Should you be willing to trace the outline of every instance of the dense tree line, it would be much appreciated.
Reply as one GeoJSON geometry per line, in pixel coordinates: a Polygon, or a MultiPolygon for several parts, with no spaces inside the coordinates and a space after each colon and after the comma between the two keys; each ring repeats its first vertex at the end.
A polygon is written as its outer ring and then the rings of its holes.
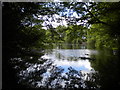
{"type": "Polygon", "coordinates": [[[68,23],[68,27],[66,29],[65,26],[59,26],[55,29],[53,29],[48,30],[47,34],[48,36],[48,32],[52,34],[51,36],[54,38],[54,42],[56,42],[59,40],[64,42],[73,43],[80,43],[87,40],[88,46],[90,48],[105,48],[118,49],[119,47],[119,36],[120,38],[119,25],[120,24],[119,21],[120,21],[119,14],[120,3],[118,2],[100,2],[102,3],[96,2],[92,2],[88,3],[82,2],[83,3],[75,2],[65,2],[61,3],[61,8],[65,8],[59,11],[62,12],[63,12],[61,16],[65,17],[65,18],[68,23]],[[77,18],[72,15],[74,11],[80,17],[77,17],[77,18]],[[69,9],[69,11],[66,15],[66,9],[69,9]],[[78,22],[82,22],[81,24],[77,25],[78,22]],[[83,37],[87,38],[84,41],[83,37]],[[81,35],[83,36],[79,36],[79,34],[81,35]],[[52,33],[51,31],[52,30],[52,33]]]}

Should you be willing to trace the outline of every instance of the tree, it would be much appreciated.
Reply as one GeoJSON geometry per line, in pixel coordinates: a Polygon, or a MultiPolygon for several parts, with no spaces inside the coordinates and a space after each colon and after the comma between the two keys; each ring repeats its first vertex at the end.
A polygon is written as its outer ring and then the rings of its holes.
{"type": "MultiPolygon", "coordinates": [[[[119,19],[120,21],[119,14],[120,3],[119,2],[117,3],[97,3],[95,7],[90,11],[93,12],[97,19],[98,19],[103,22],[96,22],[92,23],[91,28],[91,30],[88,30],[88,37],[92,37],[91,38],[92,41],[94,38],[95,44],[96,47],[100,47],[103,46],[101,47],[114,48],[119,48],[119,38],[120,40],[119,36],[120,38],[119,25],[119,19]],[[96,11],[98,12],[95,12],[96,11]],[[103,35],[105,36],[102,36],[103,35]]],[[[91,20],[93,21],[95,20],[92,20],[92,17],[91,20]]]]}
{"type": "Polygon", "coordinates": [[[3,82],[4,80],[3,87],[4,88],[6,88],[5,84],[6,85],[8,85],[7,87],[11,88],[15,88],[20,86],[17,83],[18,80],[16,74],[18,71],[17,72],[14,68],[13,70],[14,65],[15,64],[11,63],[11,59],[15,57],[19,57],[22,55],[27,55],[31,54],[29,52],[32,47],[33,50],[33,47],[38,47],[43,48],[44,41],[45,37],[45,30],[42,29],[42,21],[40,20],[38,20],[38,15],[53,15],[55,12],[55,8],[51,6],[50,8],[50,3],[45,2],[47,3],[28,2],[24,3],[13,2],[7,3],[9,2],[5,2],[3,3],[2,12],[3,20],[2,18],[3,38],[2,37],[3,42],[2,44],[3,48],[3,71],[4,77],[3,82]],[[53,10],[54,8],[54,12],[53,10]]]}

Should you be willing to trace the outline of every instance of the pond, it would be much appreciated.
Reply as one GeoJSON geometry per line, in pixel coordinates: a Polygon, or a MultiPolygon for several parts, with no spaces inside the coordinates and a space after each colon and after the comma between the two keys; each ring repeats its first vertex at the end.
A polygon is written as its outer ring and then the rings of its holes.
{"type": "Polygon", "coordinates": [[[92,68],[89,61],[91,59],[90,56],[91,55],[97,54],[97,51],[96,50],[82,49],[63,49],[58,48],[50,50],[45,50],[45,54],[40,58],[46,59],[50,59],[52,60],[54,65],[58,66],[62,66],[60,67],[64,68],[65,72],[69,67],[72,67],[76,70],[81,70],[83,72],[90,72],[92,68]]]}
{"type": "Polygon", "coordinates": [[[30,55],[26,56],[22,56],[18,58],[13,58],[12,57],[11,62],[13,62],[17,65],[14,68],[18,70],[20,72],[16,73],[19,78],[18,82],[19,84],[29,88],[72,88],[91,89],[102,89],[115,88],[115,87],[119,88],[120,84],[119,74],[120,72],[119,67],[120,69],[120,62],[119,57],[118,55],[114,55],[112,51],[110,50],[104,50],[106,49],[99,50],[87,49],[85,46],[81,45],[75,45],[69,44],[65,45],[57,45],[52,48],[46,49],[41,52],[42,54],[39,56],[34,56],[30,55]]]}

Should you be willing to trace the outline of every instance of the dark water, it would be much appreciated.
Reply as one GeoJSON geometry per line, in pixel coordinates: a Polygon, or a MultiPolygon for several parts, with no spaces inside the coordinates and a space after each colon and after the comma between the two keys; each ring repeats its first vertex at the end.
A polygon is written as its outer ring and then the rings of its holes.
{"type": "Polygon", "coordinates": [[[120,61],[116,51],[116,53],[111,50],[104,50],[106,49],[99,50],[95,50],[87,49],[85,46],[68,44],[63,44],[65,45],[57,45],[55,46],[51,49],[46,49],[41,52],[40,55],[33,56],[31,55],[24,56],[13,58],[12,57],[11,62],[15,64],[15,67],[13,67],[17,70],[18,84],[19,84],[25,87],[32,88],[72,88],[91,89],[108,89],[110,88],[114,90],[114,88],[119,88],[120,86],[120,61]]]}

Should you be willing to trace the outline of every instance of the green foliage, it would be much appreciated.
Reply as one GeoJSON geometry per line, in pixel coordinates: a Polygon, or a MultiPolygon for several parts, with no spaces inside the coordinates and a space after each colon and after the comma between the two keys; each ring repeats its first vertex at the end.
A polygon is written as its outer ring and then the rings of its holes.
{"type": "Polygon", "coordinates": [[[51,42],[53,40],[54,41],[55,40],[56,43],[62,42],[67,43],[75,44],[79,44],[84,41],[86,40],[82,38],[85,37],[86,37],[86,28],[82,26],[74,25],[72,25],[67,27],[63,26],[58,26],[55,30],[54,28],[54,32],[52,31],[51,33],[49,29],[47,32],[47,36],[48,35],[51,37],[47,39],[51,39],[51,42]],[[51,35],[52,36],[53,34],[54,38],[54,39],[52,39],[51,35]]]}
{"type": "MultiPolygon", "coordinates": [[[[97,16],[93,18],[98,18],[96,19],[98,20],[99,18],[99,22],[94,22],[94,24],[92,24],[90,30],[88,30],[88,43],[94,42],[93,45],[97,48],[104,48],[102,47],[111,48],[115,48],[119,47],[119,43],[118,43],[120,38],[118,37],[120,37],[119,26],[120,25],[119,22],[120,18],[119,17],[120,11],[119,7],[120,9],[120,4],[118,3],[97,3],[95,7],[96,8],[92,8],[91,12],[95,14],[94,15],[96,14],[97,16]],[[94,11],[96,10],[97,12],[94,11]]],[[[91,17],[91,20],[92,21],[95,21],[93,20],[92,19],[91,17]]]]}
{"type": "Polygon", "coordinates": [[[110,36],[108,33],[107,29],[101,25],[97,24],[99,25],[94,24],[96,25],[92,25],[90,30],[88,32],[88,42],[87,40],[88,44],[90,43],[94,45],[95,45],[96,48],[105,48],[103,47],[109,48],[113,48],[117,47],[118,44],[116,39],[115,38],[110,36]],[[93,42],[95,43],[92,43],[93,42]]]}
{"type": "MultiPolygon", "coordinates": [[[[115,48],[119,47],[120,35],[120,26],[119,28],[120,22],[120,16],[119,18],[120,12],[120,2],[81,2],[65,2],[60,4],[63,5],[64,9],[63,8],[62,12],[66,12],[66,9],[69,9],[69,13],[61,15],[67,18],[66,19],[68,22],[68,30],[66,32],[66,36],[64,40],[69,43],[75,43],[79,41],[82,42],[84,40],[80,37],[78,40],[76,33],[79,34],[79,32],[76,28],[78,28],[77,27],[73,30],[72,31],[73,26],[71,25],[75,25],[77,22],[81,22],[86,26],[90,25],[90,30],[86,31],[88,32],[87,39],[88,44],[91,44],[93,48],[101,48],[105,47],[110,48],[115,48]],[[73,17],[72,14],[73,11],[76,12],[79,17],[77,18],[73,17]],[[82,41],[80,41],[81,39],[82,41]],[[73,39],[74,38],[76,39],[73,39]]],[[[81,34],[83,32],[81,31],[80,31],[81,34]]]]}

